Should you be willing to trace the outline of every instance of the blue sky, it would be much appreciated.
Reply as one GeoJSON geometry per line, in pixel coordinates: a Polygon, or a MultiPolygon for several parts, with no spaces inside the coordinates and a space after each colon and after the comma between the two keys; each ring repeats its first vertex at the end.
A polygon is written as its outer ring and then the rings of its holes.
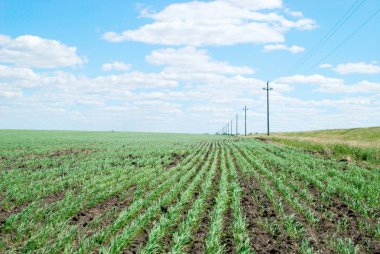
{"type": "Polygon", "coordinates": [[[266,127],[266,97],[262,88],[268,79],[274,89],[271,93],[271,126],[273,131],[287,131],[374,126],[380,125],[380,35],[378,31],[380,2],[376,0],[341,0],[337,1],[317,0],[297,1],[263,0],[167,1],[12,1],[0,0],[0,128],[106,130],[208,133],[216,132],[238,113],[240,117],[239,125],[243,127],[243,108],[246,103],[249,109],[247,118],[248,132],[264,132],[266,127]],[[316,45],[350,9],[353,13],[311,57],[307,57],[316,45]],[[356,33],[349,36],[372,15],[376,15],[356,33]],[[302,66],[296,65],[306,56],[302,66]],[[348,36],[346,42],[334,51],[348,36]]]}

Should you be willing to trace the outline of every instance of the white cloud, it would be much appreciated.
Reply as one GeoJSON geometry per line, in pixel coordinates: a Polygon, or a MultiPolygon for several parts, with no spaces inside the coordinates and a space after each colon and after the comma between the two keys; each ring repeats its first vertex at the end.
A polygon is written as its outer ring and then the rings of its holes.
{"type": "Polygon", "coordinates": [[[359,62],[357,63],[352,63],[338,64],[333,70],[341,74],[349,74],[353,73],[368,74],[379,74],[380,72],[380,66],[376,64],[370,63],[359,62]]]}
{"type": "Polygon", "coordinates": [[[380,95],[380,83],[378,83],[370,82],[365,80],[357,83],[353,85],[337,84],[321,84],[321,85],[317,90],[321,92],[328,93],[353,93],[357,94],[374,93],[379,93],[380,95]]]}
{"type": "Polygon", "coordinates": [[[24,35],[14,38],[4,35],[0,35],[0,62],[23,67],[40,68],[52,68],[65,67],[79,65],[86,63],[87,61],[85,57],[78,56],[76,53],[76,47],[67,46],[58,41],[46,39],[36,36],[28,35],[24,35]]]}
{"type": "Polygon", "coordinates": [[[284,35],[288,30],[293,28],[301,30],[307,30],[314,29],[316,25],[313,20],[304,18],[293,21],[289,20],[278,14],[272,12],[268,13],[260,13],[259,10],[268,9],[277,9],[281,7],[283,1],[277,0],[270,1],[266,0],[245,1],[227,0],[216,0],[207,2],[199,1],[195,1],[184,3],[178,3],[169,5],[159,12],[155,13],[149,13],[145,10],[141,13],[144,17],[153,19],[153,23],[147,24],[140,27],[135,30],[127,30],[121,33],[108,32],[103,35],[104,39],[114,42],[118,42],[128,40],[139,41],[152,44],[171,45],[188,45],[192,46],[213,45],[231,45],[241,43],[279,43],[285,40],[284,35]]]}
{"type": "Polygon", "coordinates": [[[291,11],[291,10],[287,8],[283,10],[285,11],[284,12],[289,15],[293,17],[301,18],[303,17],[303,13],[299,11],[291,11]]]}
{"type": "Polygon", "coordinates": [[[255,72],[253,69],[245,66],[240,67],[236,66],[232,66],[225,62],[216,61],[211,58],[207,53],[207,51],[194,48],[195,47],[186,47],[177,49],[170,48],[155,50],[149,55],[146,58],[147,62],[157,65],[165,65],[170,66],[165,68],[165,72],[188,73],[210,73],[217,74],[215,73],[230,74],[251,74],[255,72]]]}
{"type": "Polygon", "coordinates": [[[336,72],[340,74],[350,74],[354,73],[363,74],[379,74],[380,72],[380,67],[376,61],[374,61],[370,63],[361,62],[353,63],[348,63],[338,64],[335,68],[333,65],[329,64],[323,64],[319,65],[319,68],[324,68],[331,69],[336,72]]]}
{"type": "Polygon", "coordinates": [[[304,76],[306,75],[297,75],[285,77],[283,77],[276,79],[276,82],[280,83],[293,84],[301,83],[302,84],[324,84],[328,83],[335,84],[343,84],[344,82],[342,79],[332,78],[317,74],[313,74],[315,75],[304,76]]]}
{"type": "Polygon", "coordinates": [[[162,73],[147,73],[135,71],[133,72],[127,73],[119,75],[115,75],[101,76],[95,78],[94,80],[97,84],[102,85],[114,85],[124,86],[135,89],[138,88],[157,88],[174,87],[178,86],[178,81],[170,78],[165,77],[162,73]]]}
{"type": "Polygon", "coordinates": [[[109,71],[113,70],[120,71],[127,71],[131,68],[131,64],[127,64],[122,62],[117,61],[113,61],[115,62],[107,63],[103,64],[102,66],[102,70],[105,71],[109,71]]]}
{"type": "Polygon", "coordinates": [[[269,44],[271,45],[266,45],[263,47],[264,51],[270,52],[269,51],[283,50],[288,51],[294,54],[300,53],[305,51],[306,50],[302,47],[295,45],[294,45],[290,47],[287,46],[282,44],[269,44]]]}
{"type": "Polygon", "coordinates": [[[21,79],[34,80],[38,78],[38,75],[32,70],[28,68],[20,67],[16,67],[10,66],[0,65],[0,78],[3,79],[21,79]]]}
{"type": "Polygon", "coordinates": [[[307,76],[301,75],[293,75],[295,76],[281,77],[275,81],[279,83],[292,84],[309,84],[314,85],[319,87],[315,91],[323,93],[333,93],[337,94],[354,93],[359,94],[372,93],[376,93],[380,94],[380,83],[371,82],[364,80],[359,82],[355,84],[346,84],[344,80],[340,79],[327,77],[320,75],[311,75],[307,76]]]}
{"type": "Polygon", "coordinates": [[[0,97],[12,98],[13,97],[18,97],[22,96],[22,92],[21,89],[12,87],[11,85],[4,83],[5,84],[0,83],[0,97]]]}
{"type": "MultiPolygon", "coordinates": [[[[2,119],[0,128],[28,128],[59,129],[65,128],[76,129],[104,129],[151,131],[193,132],[212,132],[217,130],[229,119],[234,119],[236,113],[240,113],[240,126],[242,126],[242,107],[248,104],[248,132],[263,131],[265,127],[265,116],[266,94],[262,89],[265,85],[264,80],[248,77],[250,67],[234,66],[229,63],[215,60],[206,51],[189,47],[175,49],[169,48],[152,51],[146,58],[149,63],[162,66],[161,70],[154,72],[130,71],[113,75],[103,75],[96,77],[81,76],[62,71],[36,72],[24,67],[0,66],[0,91],[1,104],[0,108],[2,119]]],[[[283,77],[271,83],[274,88],[270,95],[272,109],[273,129],[278,131],[304,129],[313,129],[344,126],[374,125],[379,122],[380,100],[379,84],[363,80],[353,85],[347,85],[344,80],[320,75],[306,76],[298,75],[289,77],[283,77]],[[293,98],[290,93],[294,84],[310,85],[310,93],[313,89],[325,93],[322,100],[293,98]],[[339,98],[327,93],[340,93],[339,98]],[[332,124],[332,120],[340,121],[332,124]]]]}
{"type": "Polygon", "coordinates": [[[252,10],[259,10],[268,9],[281,8],[282,6],[282,0],[223,0],[220,2],[226,2],[236,6],[238,6],[242,8],[246,8],[252,10]]]}
{"type": "Polygon", "coordinates": [[[325,68],[328,69],[333,67],[331,66],[333,65],[329,64],[325,63],[327,64],[321,64],[320,63],[319,68],[325,68]]]}

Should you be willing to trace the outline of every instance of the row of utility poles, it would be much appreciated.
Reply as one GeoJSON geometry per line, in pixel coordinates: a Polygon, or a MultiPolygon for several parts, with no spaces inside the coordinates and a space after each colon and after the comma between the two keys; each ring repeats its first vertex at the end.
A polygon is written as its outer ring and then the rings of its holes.
{"type": "MultiPolygon", "coordinates": [[[[267,86],[262,89],[265,90],[267,94],[267,134],[269,137],[270,133],[270,129],[269,112],[269,92],[274,89],[272,88],[270,88],[269,85],[269,80],[266,85],[267,86]]],[[[233,135],[233,121],[231,120],[225,125],[223,127],[220,132],[220,134],[227,135],[233,135]]],[[[247,111],[248,110],[247,106],[244,106],[243,111],[244,109],[244,134],[246,137],[247,133],[247,123],[246,119],[247,111]]],[[[238,114],[236,114],[236,118],[235,135],[238,135],[238,114]]]]}

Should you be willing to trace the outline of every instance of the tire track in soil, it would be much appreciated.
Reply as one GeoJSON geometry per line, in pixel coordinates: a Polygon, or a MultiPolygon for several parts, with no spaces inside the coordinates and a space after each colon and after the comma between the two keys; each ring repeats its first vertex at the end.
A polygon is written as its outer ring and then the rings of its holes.
{"type": "MultiPolygon", "coordinates": [[[[170,205],[174,204],[176,200],[180,198],[181,193],[178,193],[178,198],[173,201],[169,204],[161,206],[161,214],[151,223],[149,228],[144,228],[144,230],[137,235],[131,242],[127,248],[123,252],[123,253],[130,254],[138,253],[141,248],[146,245],[147,241],[148,243],[149,234],[156,222],[158,222],[161,216],[165,216],[165,215],[168,211],[170,205]]],[[[198,166],[197,171],[188,181],[190,184],[199,172],[206,162],[210,157],[212,149],[212,145],[210,144],[203,160],[198,166]]]]}
{"type": "Polygon", "coordinates": [[[210,218],[212,211],[212,209],[215,205],[215,198],[217,194],[221,176],[221,172],[220,168],[221,160],[220,161],[221,151],[220,145],[218,142],[218,146],[219,154],[217,160],[216,170],[213,182],[211,191],[206,203],[206,209],[204,215],[201,219],[200,224],[193,235],[192,241],[189,245],[185,247],[184,251],[188,253],[205,253],[206,248],[205,243],[205,237],[209,231],[210,225],[210,218]]]}

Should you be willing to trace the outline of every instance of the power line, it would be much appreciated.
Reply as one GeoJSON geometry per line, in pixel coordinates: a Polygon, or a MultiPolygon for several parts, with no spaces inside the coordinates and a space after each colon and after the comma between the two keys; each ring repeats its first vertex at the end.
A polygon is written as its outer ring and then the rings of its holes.
{"type": "Polygon", "coordinates": [[[366,0],[357,0],[346,12],[338,21],[328,32],[325,36],[321,38],[315,46],[302,58],[289,70],[291,71],[295,71],[299,69],[305,63],[324,45],[328,42],[331,37],[346,23],[349,19],[360,7],[366,0]]]}
{"type": "Polygon", "coordinates": [[[368,23],[380,12],[380,9],[379,9],[373,13],[367,20],[357,27],[357,28],[332,50],[327,54],[319,60],[319,61],[312,65],[310,67],[306,72],[310,71],[312,68],[319,64],[330,56],[342,46],[357,33],[368,23]]]}

